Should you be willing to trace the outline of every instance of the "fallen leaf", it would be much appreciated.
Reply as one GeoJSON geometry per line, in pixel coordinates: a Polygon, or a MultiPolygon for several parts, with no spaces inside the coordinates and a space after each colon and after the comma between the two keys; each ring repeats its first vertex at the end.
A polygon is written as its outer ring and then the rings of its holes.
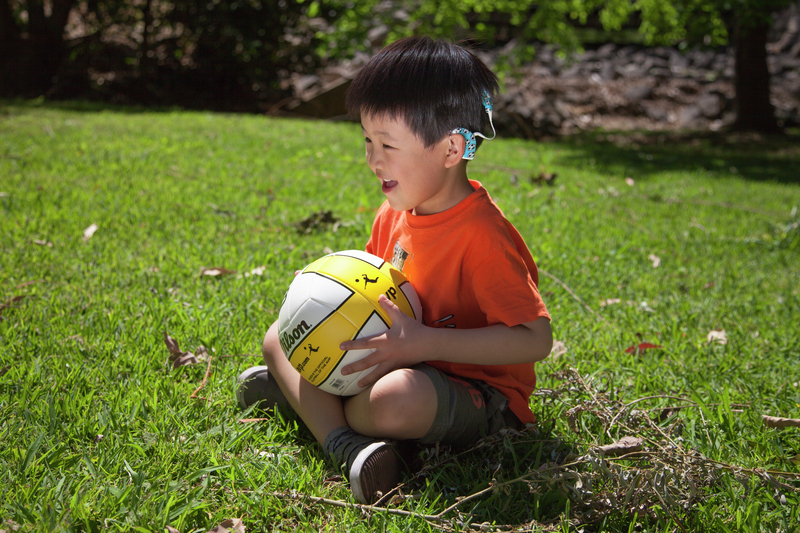
{"type": "Polygon", "coordinates": [[[8,308],[16,308],[20,306],[16,305],[27,296],[23,295],[18,295],[5,302],[0,305],[0,316],[2,316],[3,311],[8,308]]]}
{"type": "Polygon", "coordinates": [[[246,277],[255,276],[262,276],[266,270],[266,266],[260,266],[253,269],[249,272],[245,272],[244,274],[237,276],[237,279],[246,278],[246,277]]]}
{"type": "Polygon", "coordinates": [[[554,340],[552,348],[549,356],[551,359],[555,359],[568,352],[566,345],[562,341],[554,340]]]}
{"type": "Polygon", "coordinates": [[[214,277],[224,275],[229,275],[237,273],[235,270],[231,270],[224,268],[218,267],[212,268],[208,268],[202,267],[200,274],[202,276],[207,276],[214,277]]]}
{"type": "Polygon", "coordinates": [[[164,333],[165,342],[170,353],[170,355],[180,355],[183,353],[180,349],[178,342],[173,338],[165,332],[164,333]]]}
{"type": "Polygon", "coordinates": [[[542,170],[539,175],[535,177],[531,176],[530,181],[533,183],[541,185],[541,184],[545,184],[549,186],[553,186],[558,175],[557,173],[549,173],[542,170]]]}
{"type": "Polygon", "coordinates": [[[34,243],[38,245],[50,247],[52,248],[53,247],[53,243],[45,240],[35,239],[34,238],[34,243]]]}
{"type": "Polygon", "coordinates": [[[603,307],[610,305],[618,304],[622,302],[620,298],[611,298],[606,300],[605,300],[600,303],[600,306],[603,307]]]}
{"type": "Polygon", "coordinates": [[[260,266],[251,270],[249,274],[252,275],[256,275],[260,276],[263,275],[266,270],[266,266],[260,266]]]}
{"type": "MultiPolygon", "coordinates": [[[[172,363],[172,368],[175,369],[179,367],[199,363],[198,358],[193,353],[181,351],[177,342],[164,331],[165,343],[170,353],[169,361],[172,363]]],[[[206,348],[200,347],[204,350],[206,348]]]]}
{"type": "Polygon", "coordinates": [[[166,526],[165,526],[167,533],[180,533],[180,531],[172,526],[168,525],[166,526]]]}
{"type": "Polygon", "coordinates": [[[614,457],[630,453],[642,451],[643,438],[627,436],[612,444],[601,446],[598,449],[607,457],[614,457]]]}
{"type": "Polygon", "coordinates": [[[705,289],[709,289],[714,287],[715,286],[714,282],[709,282],[705,284],[704,284],[703,288],[705,289]]]}
{"type": "Polygon", "coordinates": [[[649,254],[648,258],[652,263],[653,268],[657,268],[659,267],[662,259],[654,254],[649,254]]]}
{"type": "Polygon", "coordinates": [[[728,341],[725,330],[711,330],[707,336],[707,341],[709,344],[718,343],[716,344],[726,345],[728,341]]]}
{"type": "Polygon", "coordinates": [[[208,531],[207,533],[245,533],[245,527],[241,519],[229,519],[225,520],[221,523],[208,531]]]}
{"type": "Polygon", "coordinates": [[[320,230],[327,226],[336,224],[339,220],[333,214],[332,210],[326,210],[313,213],[306,218],[297,223],[296,226],[299,233],[308,234],[316,230],[320,230]]]}
{"type": "Polygon", "coordinates": [[[637,353],[635,354],[641,353],[649,349],[661,349],[662,347],[661,345],[657,345],[649,343],[641,343],[637,345],[631,346],[624,351],[627,353],[637,353]]]}
{"type": "Polygon", "coordinates": [[[198,360],[199,361],[206,361],[208,357],[208,351],[206,347],[201,345],[195,351],[195,356],[198,360]]]}
{"type": "Polygon", "coordinates": [[[0,531],[6,533],[10,533],[17,532],[21,527],[20,525],[13,521],[7,518],[4,522],[0,520],[0,524],[3,524],[9,528],[10,529],[4,530],[6,529],[0,529],[0,531]]]}
{"type": "Polygon", "coordinates": [[[795,464],[798,465],[800,465],[800,454],[796,454],[794,457],[790,458],[790,461],[795,464]]]}
{"type": "Polygon", "coordinates": [[[8,197],[9,195],[9,194],[4,192],[0,192],[0,197],[8,197]]]}
{"type": "Polygon", "coordinates": [[[625,183],[629,186],[633,187],[635,183],[633,179],[629,177],[626,177],[625,179],[625,183]]]}
{"type": "Polygon", "coordinates": [[[92,237],[99,228],[98,225],[93,223],[83,231],[83,241],[87,241],[92,238],[92,237]]]}
{"type": "Polygon", "coordinates": [[[796,419],[777,417],[762,415],[762,419],[766,427],[778,428],[793,427],[800,427],[800,419],[796,419]]]}
{"type": "Polygon", "coordinates": [[[643,301],[639,303],[639,308],[646,312],[654,313],[656,311],[650,307],[648,303],[649,302],[643,301]]]}

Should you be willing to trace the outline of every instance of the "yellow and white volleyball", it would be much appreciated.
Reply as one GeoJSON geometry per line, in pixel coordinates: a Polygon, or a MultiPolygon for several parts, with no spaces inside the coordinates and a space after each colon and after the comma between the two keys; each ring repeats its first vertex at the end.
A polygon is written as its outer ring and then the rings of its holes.
{"type": "Polygon", "coordinates": [[[341,374],[341,368],[370,354],[374,349],[342,351],[339,344],[346,341],[379,334],[391,328],[391,320],[377,300],[382,293],[408,316],[421,321],[421,305],[417,294],[402,272],[380,258],[362,251],[342,251],[327,255],[311,263],[297,275],[289,287],[283,301],[279,315],[279,340],[284,353],[297,371],[312,384],[329,393],[344,396],[354,395],[364,389],[358,388],[358,381],[375,368],[369,368],[361,372],[345,376],[341,374]]]}

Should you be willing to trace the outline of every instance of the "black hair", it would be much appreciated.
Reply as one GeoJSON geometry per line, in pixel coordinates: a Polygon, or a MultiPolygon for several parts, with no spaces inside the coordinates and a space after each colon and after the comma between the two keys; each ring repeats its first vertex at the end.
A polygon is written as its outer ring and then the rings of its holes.
{"type": "Polygon", "coordinates": [[[483,132],[488,123],[488,116],[482,102],[483,90],[493,97],[498,90],[497,77],[474,53],[458,45],[425,37],[408,37],[388,45],[371,58],[355,77],[347,92],[346,105],[351,115],[358,121],[362,115],[384,116],[398,120],[402,119],[412,132],[429,148],[449,134],[454,128],[462,127],[474,132],[483,132]]]}

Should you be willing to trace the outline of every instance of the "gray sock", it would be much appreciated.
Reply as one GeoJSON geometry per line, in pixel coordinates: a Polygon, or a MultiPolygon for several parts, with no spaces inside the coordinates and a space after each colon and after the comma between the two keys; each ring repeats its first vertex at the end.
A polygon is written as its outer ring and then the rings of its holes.
{"type": "Polygon", "coordinates": [[[360,451],[369,445],[380,440],[358,434],[347,426],[343,426],[333,430],[326,438],[322,449],[330,456],[337,467],[344,467],[345,474],[349,475],[350,469],[356,457],[360,451]]]}

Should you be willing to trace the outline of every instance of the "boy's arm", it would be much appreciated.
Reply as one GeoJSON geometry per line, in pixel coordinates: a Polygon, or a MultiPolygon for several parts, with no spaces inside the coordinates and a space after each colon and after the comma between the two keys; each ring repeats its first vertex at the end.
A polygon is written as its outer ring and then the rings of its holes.
{"type": "Polygon", "coordinates": [[[341,346],[343,350],[365,349],[374,348],[375,352],[358,361],[345,366],[342,370],[343,374],[360,371],[378,365],[376,369],[363,378],[358,385],[363,387],[370,385],[389,372],[398,368],[407,368],[422,362],[436,360],[469,364],[496,365],[528,363],[542,360],[548,356],[552,347],[552,333],[549,319],[540,318],[532,322],[512,327],[501,324],[475,329],[432,328],[423,325],[406,315],[385,297],[381,296],[380,303],[393,320],[390,330],[377,336],[345,342],[341,346]]]}

